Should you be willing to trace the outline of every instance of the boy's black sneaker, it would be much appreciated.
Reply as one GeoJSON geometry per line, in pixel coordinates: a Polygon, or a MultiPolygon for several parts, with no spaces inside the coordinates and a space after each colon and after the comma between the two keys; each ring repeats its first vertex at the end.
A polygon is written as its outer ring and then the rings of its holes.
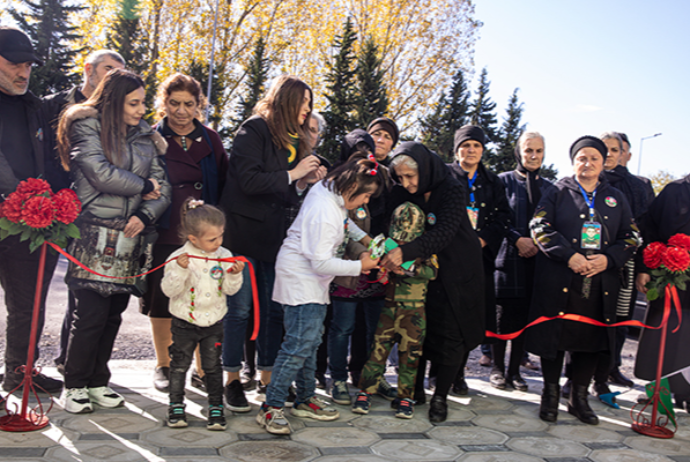
{"type": "Polygon", "coordinates": [[[222,405],[210,405],[208,412],[207,429],[213,431],[221,431],[225,430],[227,426],[222,405]]]}
{"type": "Polygon", "coordinates": [[[235,380],[224,387],[224,393],[228,408],[232,411],[242,413],[249,412],[251,408],[245,396],[243,387],[239,380],[235,380]]]}
{"type": "Polygon", "coordinates": [[[168,415],[168,419],[167,426],[174,428],[182,428],[188,426],[185,410],[185,404],[181,403],[171,403],[169,406],[168,415]]]}
{"type": "Polygon", "coordinates": [[[414,401],[408,398],[404,398],[399,401],[397,409],[395,415],[396,418],[411,419],[414,415],[414,401]]]}

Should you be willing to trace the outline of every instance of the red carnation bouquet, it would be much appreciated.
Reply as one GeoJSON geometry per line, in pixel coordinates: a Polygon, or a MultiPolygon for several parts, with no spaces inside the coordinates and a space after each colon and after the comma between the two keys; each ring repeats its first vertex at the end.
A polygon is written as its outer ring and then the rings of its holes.
{"type": "Polygon", "coordinates": [[[690,266],[690,236],[680,233],[671,237],[666,244],[659,242],[653,242],[646,247],[643,252],[643,260],[646,266],[651,269],[650,275],[653,279],[645,286],[648,288],[647,297],[650,300],[656,300],[667,286],[677,287],[682,290],[686,290],[686,282],[690,280],[689,270],[690,266]]]}
{"type": "Polygon", "coordinates": [[[78,227],[73,223],[81,211],[81,203],[73,190],[65,188],[53,194],[49,184],[45,180],[30,178],[25,181],[21,181],[16,190],[8,196],[0,206],[0,240],[15,235],[20,235],[20,241],[30,240],[30,252],[34,251],[47,241],[52,242],[61,247],[66,247],[68,238],[80,238],[78,227]]]}

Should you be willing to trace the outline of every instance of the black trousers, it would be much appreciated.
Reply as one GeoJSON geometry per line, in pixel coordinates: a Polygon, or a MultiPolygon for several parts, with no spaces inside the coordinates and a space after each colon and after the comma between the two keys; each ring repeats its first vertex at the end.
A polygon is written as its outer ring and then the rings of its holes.
{"type": "Polygon", "coordinates": [[[83,289],[72,290],[75,302],[65,361],[65,388],[93,388],[107,386],[111,376],[107,363],[111,357],[112,351],[122,320],[121,315],[127,307],[130,298],[130,294],[120,294],[104,297],[95,291],[83,289]]]}
{"type": "Polygon", "coordinates": [[[170,403],[182,403],[184,399],[184,390],[186,374],[192,362],[196,346],[199,345],[200,355],[208,396],[208,405],[223,405],[223,376],[221,362],[222,345],[224,332],[222,320],[215,324],[207,327],[203,327],[192,324],[173,316],[171,327],[173,342],[169,349],[171,359],[170,368],[170,403]]]}
{"type": "MultiPolygon", "coordinates": [[[[12,236],[0,241],[0,283],[5,293],[5,303],[7,311],[5,361],[6,372],[12,371],[26,363],[29,346],[33,307],[40,256],[40,249],[30,254],[28,241],[20,242],[18,236],[12,236]]],[[[44,275],[36,341],[36,347],[35,360],[39,357],[38,345],[44,324],[45,306],[45,300],[58,259],[57,255],[48,250],[46,256],[44,275]]]]}

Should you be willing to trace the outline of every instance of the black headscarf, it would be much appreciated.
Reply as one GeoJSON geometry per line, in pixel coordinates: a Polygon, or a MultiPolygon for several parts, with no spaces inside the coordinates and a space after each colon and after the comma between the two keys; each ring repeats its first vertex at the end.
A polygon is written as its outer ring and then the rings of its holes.
{"type": "Polygon", "coordinates": [[[479,142],[482,146],[482,148],[485,148],[486,141],[486,137],[484,132],[482,128],[478,126],[474,125],[466,125],[455,131],[454,137],[454,153],[457,153],[459,146],[464,142],[468,140],[473,140],[479,142]]]}
{"type": "Polygon", "coordinates": [[[339,163],[343,163],[347,162],[351,155],[357,151],[357,145],[360,143],[365,143],[372,154],[375,152],[375,142],[369,133],[361,129],[356,129],[345,135],[341,144],[341,153],[339,163]]]}
{"type": "MultiPolygon", "coordinates": [[[[448,167],[438,155],[419,142],[408,141],[400,144],[394,151],[392,155],[394,159],[399,156],[408,156],[415,160],[418,166],[418,187],[417,191],[414,195],[419,196],[435,189],[442,183],[450,173],[448,167]]],[[[399,183],[395,169],[391,169],[391,174],[394,180],[399,183]]]]}
{"type": "Polygon", "coordinates": [[[532,216],[541,198],[540,176],[539,174],[541,167],[534,171],[530,171],[523,166],[519,142],[514,149],[514,156],[517,162],[516,171],[526,177],[526,186],[528,197],[528,216],[532,216]]]}
{"type": "Polygon", "coordinates": [[[571,162],[574,162],[575,157],[580,150],[586,147],[591,147],[597,149],[601,154],[605,161],[608,155],[608,149],[605,144],[602,140],[598,138],[593,136],[586,135],[579,138],[571,145],[570,150],[570,154],[571,162]]]}

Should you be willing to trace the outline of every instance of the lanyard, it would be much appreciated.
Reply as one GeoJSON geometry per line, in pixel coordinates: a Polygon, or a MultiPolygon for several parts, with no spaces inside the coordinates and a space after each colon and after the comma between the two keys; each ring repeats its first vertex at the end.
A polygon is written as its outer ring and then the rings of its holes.
{"type": "Polygon", "coordinates": [[[590,222],[594,222],[594,217],[595,211],[594,206],[596,191],[596,187],[592,194],[592,198],[591,201],[588,199],[586,191],[584,190],[582,186],[578,183],[578,185],[585,201],[585,202],[589,208],[590,222]]]}
{"type": "Polygon", "coordinates": [[[475,199],[475,198],[473,190],[473,186],[475,182],[478,177],[478,171],[475,171],[475,174],[473,178],[470,178],[469,175],[467,176],[470,194],[470,202],[473,208],[474,207],[475,199]]]}

